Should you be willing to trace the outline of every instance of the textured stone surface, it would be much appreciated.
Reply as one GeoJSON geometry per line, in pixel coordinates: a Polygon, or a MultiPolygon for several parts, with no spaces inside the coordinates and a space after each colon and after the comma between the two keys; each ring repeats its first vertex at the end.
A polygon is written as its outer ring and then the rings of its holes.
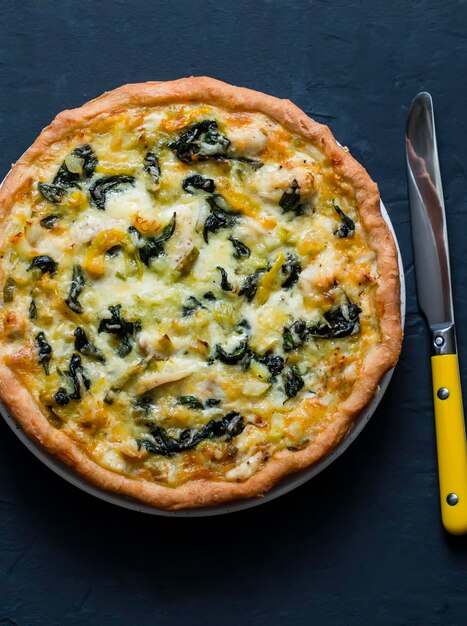
{"type": "Polygon", "coordinates": [[[189,2],[35,0],[23,3],[3,0],[0,33],[0,171],[4,173],[54,115],[126,82],[205,74],[288,98],[331,129],[378,181],[402,248],[408,291],[408,314],[403,355],[385,399],[369,425],[344,456],[318,477],[280,500],[243,513],[218,518],[185,520],[147,517],[104,504],[66,484],[32,456],[1,421],[0,426],[0,625],[107,625],[313,624],[326,625],[466,624],[467,540],[447,537],[440,526],[430,381],[428,336],[416,305],[405,177],[403,133],[409,101],[420,90],[429,90],[434,97],[449,225],[456,310],[463,379],[467,386],[467,310],[465,233],[467,172],[463,142],[467,136],[465,61],[467,53],[467,3],[459,1],[314,1],[249,0],[189,2]]]}

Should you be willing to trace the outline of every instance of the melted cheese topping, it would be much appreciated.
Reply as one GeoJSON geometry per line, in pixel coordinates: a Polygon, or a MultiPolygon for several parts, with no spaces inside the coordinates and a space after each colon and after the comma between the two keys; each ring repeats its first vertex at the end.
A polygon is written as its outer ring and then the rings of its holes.
{"type": "Polygon", "coordinates": [[[174,486],[194,478],[243,482],[279,452],[306,447],[331,420],[338,404],[352,392],[365,355],[380,341],[373,296],[377,277],[375,256],[369,246],[349,187],[341,187],[325,155],[263,114],[233,113],[212,106],[178,105],[129,112],[95,121],[91,127],[57,145],[31,169],[31,186],[16,203],[6,225],[9,244],[3,254],[3,357],[29,390],[54,427],[61,429],[101,465],[125,475],[174,486]],[[214,137],[198,133],[183,153],[184,134],[205,120],[214,121],[214,137]],[[209,180],[196,188],[184,182],[195,174],[209,180]]]}

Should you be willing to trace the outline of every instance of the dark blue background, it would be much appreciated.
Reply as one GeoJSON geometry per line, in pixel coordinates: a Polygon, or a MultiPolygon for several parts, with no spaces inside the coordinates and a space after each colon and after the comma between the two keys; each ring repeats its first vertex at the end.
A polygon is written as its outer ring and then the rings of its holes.
{"type": "Polygon", "coordinates": [[[211,519],[163,519],[120,510],[76,490],[41,465],[20,443],[6,425],[0,422],[0,625],[108,625],[315,624],[322,625],[465,624],[467,620],[467,541],[446,536],[440,526],[427,333],[416,304],[406,189],[403,134],[408,105],[418,90],[429,90],[434,97],[447,208],[463,380],[467,384],[467,308],[465,235],[467,175],[465,144],[467,137],[467,2],[414,0],[348,2],[271,0],[225,2],[44,0],[17,2],[2,0],[0,7],[0,171],[4,173],[54,115],[124,83],[205,74],[291,99],[311,116],[327,124],[376,179],[400,240],[408,286],[408,311],[403,355],[383,403],[362,435],[340,459],[316,479],[279,500],[242,513],[211,519]]]}

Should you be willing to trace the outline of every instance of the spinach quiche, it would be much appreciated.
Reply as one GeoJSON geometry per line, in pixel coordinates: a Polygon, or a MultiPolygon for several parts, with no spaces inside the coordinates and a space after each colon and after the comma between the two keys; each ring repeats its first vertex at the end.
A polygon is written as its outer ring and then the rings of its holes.
{"type": "Polygon", "coordinates": [[[166,510],[207,506],[263,494],[282,478],[320,460],[349,432],[357,415],[376,393],[381,376],[397,362],[402,338],[396,245],[381,214],[377,186],[346,149],[338,145],[328,128],[310,119],[290,102],[207,78],[189,78],[176,81],[126,85],[73,110],[61,112],[13,167],[0,190],[0,278],[3,302],[0,314],[0,397],[29,437],[95,485],[166,510]]]}

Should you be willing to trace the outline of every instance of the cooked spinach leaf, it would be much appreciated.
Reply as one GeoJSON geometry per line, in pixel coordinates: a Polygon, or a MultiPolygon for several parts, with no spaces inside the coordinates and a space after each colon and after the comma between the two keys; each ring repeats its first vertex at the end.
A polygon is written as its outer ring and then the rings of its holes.
{"type": "Polygon", "coordinates": [[[183,181],[182,186],[185,191],[190,194],[196,193],[196,190],[200,190],[211,193],[215,191],[215,184],[213,179],[202,176],[198,174],[193,175],[189,176],[183,181]]]}
{"type": "Polygon", "coordinates": [[[194,314],[195,311],[199,309],[203,309],[207,308],[203,306],[202,303],[193,296],[190,296],[187,300],[182,309],[182,313],[183,317],[188,317],[194,314]]]}
{"type": "Polygon", "coordinates": [[[232,351],[228,352],[219,344],[215,345],[213,360],[219,360],[224,363],[229,365],[238,364],[245,372],[250,366],[252,359],[266,366],[271,376],[268,380],[271,380],[283,370],[284,366],[284,359],[280,356],[274,354],[271,350],[262,355],[249,348],[249,343],[248,332],[251,328],[246,320],[242,320],[234,332],[244,335],[246,329],[247,335],[242,338],[237,346],[232,351]]]}
{"type": "Polygon", "coordinates": [[[346,337],[359,331],[359,317],[361,310],[359,306],[355,304],[349,303],[332,308],[323,315],[325,322],[308,327],[307,331],[310,336],[323,339],[338,338],[346,337]]]}
{"type": "Polygon", "coordinates": [[[283,348],[286,353],[299,347],[310,337],[322,339],[333,339],[346,337],[359,331],[359,317],[361,310],[357,305],[350,303],[346,303],[333,308],[324,313],[323,317],[323,321],[312,325],[308,324],[303,320],[297,320],[289,327],[284,327],[283,332],[283,348]]]}
{"type": "Polygon", "coordinates": [[[243,418],[238,412],[232,411],[221,418],[211,420],[206,425],[201,428],[186,429],[181,432],[178,438],[170,436],[164,428],[158,426],[150,433],[154,440],[144,439],[137,440],[138,448],[144,447],[150,453],[169,457],[177,453],[194,448],[203,440],[216,438],[217,439],[223,438],[228,441],[242,432],[245,426],[243,418]]]}
{"type": "Polygon", "coordinates": [[[70,398],[67,391],[64,387],[60,387],[54,396],[55,401],[58,405],[62,406],[66,406],[70,402],[70,398]]]}
{"type": "Polygon", "coordinates": [[[31,298],[31,300],[29,308],[28,315],[30,319],[37,319],[37,308],[36,303],[34,298],[31,298]]]}
{"type": "Polygon", "coordinates": [[[85,331],[81,327],[77,327],[74,333],[75,340],[74,345],[76,350],[82,354],[101,363],[105,363],[105,360],[96,346],[89,340],[85,331]]]}
{"type": "Polygon", "coordinates": [[[221,400],[220,399],[212,398],[208,398],[205,402],[205,406],[207,407],[211,407],[219,405],[221,402],[221,400]]]}
{"type": "Polygon", "coordinates": [[[141,330],[141,324],[139,321],[135,322],[128,321],[121,317],[121,304],[114,306],[110,306],[109,311],[112,317],[103,319],[99,322],[98,333],[104,332],[115,335],[119,342],[119,346],[117,350],[117,355],[123,358],[131,352],[132,346],[131,337],[141,330]]]}
{"type": "Polygon", "coordinates": [[[83,159],[82,172],[81,179],[87,179],[91,177],[94,173],[98,162],[98,160],[91,147],[89,144],[88,144],[78,147],[73,151],[73,155],[83,159]]]}
{"type": "Polygon", "coordinates": [[[286,353],[296,348],[301,346],[307,339],[309,335],[307,324],[304,320],[297,320],[289,327],[284,327],[283,332],[283,348],[286,353]]]}
{"type": "Polygon", "coordinates": [[[238,293],[240,296],[244,295],[248,301],[254,300],[253,299],[256,294],[260,278],[263,273],[267,270],[263,268],[258,268],[251,274],[246,277],[238,293]]]}
{"type": "Polygon", "coordinates": [[[182,405],[194,410],[203,409],[204,407],[201,401],[196,397],[192,395],[188,395],[186,396],[181,396],[177,398],[177,404],[182,405]]]}
{"type": "Polygon", "coordinates": [[[244,338],[232,351],[228,352],[219,344],[216,344],[215,349],[214,358],[217,359],[226,364],[234,364],[238,363],[244,359],[245,357],[250,355],[250,351],[248,345],[248,338],[244,338]]]}
{"type": "Polygon", "coordinates": [[[82,269],[80,265],[74,265],[73,267],[72,278],[69,289],[69,292],[65,302],[69,308],[77,314],[81,314],[83,310],[81,303],[78,300],[78,298],[83,289],[85,284],[85,280],[84,275],[82,269]]]}
{"type": "Polygon", "coordinates": [[[338,229],[334,231],[334,235],[339,238],[344,238],[349,237],[354,235],[355,229],[355,225],[354,221],[343,212],[338,205],[334,203],[334,208],[336,212],[342,220],[342,224],[338,229]]]}
{"type": "Polygon", "coordinates": [[[56,214],[52,214],[47,216],[40,220],[40,225],[44,228],[51,230],[55,227],[55,225],[59,219],[61,217],[60,216],[56,214]]]}
{"type": "Polygon", "coordinates": [[[217,299],[212,291],[207,291],[203,296],[203,298],[209,301],[216,301],[217,299]]]}
{"type": "Polygon", "coordinates": [[[255,171],[263,167],[264,163],[256,159],[249,158],[249,157],[240,156],[238,157],[226,157],[230,160],[232,160],[244,163],[251,166],[255,171]]]}
{"type": "Polygon", "coordinates": [[[92,203],[100,210],[105,210],[105,204],[107,196],[114,191],[118,191],[121,186],[134,184],[135,178],[129,175],[106,175],[96,180],[90,188],[89,190],[92,203]]]}
{"type": "Polygon", "coordinates": [[[216,269],[220,272],[221,276],[221,289],[225,291],[233,291],[233,287],[229,281],[228,278],[227,273],[225,269],[217,265],[216,269]]]}
{"type": "Polygon", "coordinates": [[[230,144],[230,140],[220,133],[217,122],[213,120],[204,120],[204,121],[193,124],[188,127],[173,141],[168,144],[178,159],[185,163],[189,163],[211,159],[221,162],[232,161],[236,161],[244,163],[256,170],[262,167],[263,163],[258,160],[243,156],[235,156],[228,153],[230,144]]]}
{"type": "Polygon", "coordinates": [[[287,396],[289,398],[295,397],[302,388],[303,388],[304,384],[302,377],[301,377],[297,367],[293,364],[288,371],[285,377],[284,389],[287,396]]]}
{"type": "Polygon", "coordinates": [[[45,199],[50,202],[56,204],[60,203],[66,193],[66,189],[63,188],[57,185],[50,184],[39,182],[38,187],[40,192],[45,199]]]}
{"type": "Polygon", "coordinates": [[[298,257],[292,254],[288,254],[285,262],[282,266],[281,271],[285,276],[286,274],[286,279],[281,283],[282,288],[287,289],[291,288],[295,284],[298,282],[299,276],[302,270],[298,257]]]}
{"type": "Polygon", "coordinates": [[[81,357],[77,354],[73,354],[70,360],[69,370],[65,373],[71,378],[73,386],[73,392],[68,394],[69,399],[80,400],[83,389],[87,391],[91,385],[91,381],[87,377],[81,362],[81,357]]]}
{"type": "Polygon", "coordinates": [[[42,331],[37,334],[35,338],[35,342],[38,353],[38,361],[43,367],[46,375],[49,375],[49,364],[51,359],[52,353],[52,349],[47,340],[44,332],[42,331]]]}
{"type": "Polygon", "coordinates": [[[73,172],[68,168],[66,159],[62,164],[53,180],[53,185],[57,185],[63,188],[76,186],[77,182],[88,179],[93,175],[98,161],[90,145],[86,144],[78,147],[72,151],[71,155],[74,159],[81,170],[80,172],[73,172]]]}
{"type": "Polygon", "coordinates": [[[270,380],[275,377],[281,373],[284,368],[284,360],[281,356],[277,355],[270,351],[263,355],[255,354],[254,357],[261,364],[266,366],[271,376],[270,380]]]}
{"type": "Polygon", "coordinates": [[[105,252],[106,256],[112,258],[117,256],[122,250],[122,246],[120,245],[115,245],[110,248],[105,252]]]}
{"type": "Polygon", "coordinates": [[[251,327],[247,319],[242,319],[237,325],[237,326],[234,332],[237,334],[244,334],[246,330],[246,334],[248,334],[251,329],[251,327]]]}
{"type": "Polygon", "coordinates": [[[3,288],[3,301],[5,304],[10,303],[14,300],[14,295],[16,284],[12,277],[8,276],[5,281],[3,288]]]}
{"type": "Polygon", "coordinates": [[[241,241],[229,235],[229,239],[233,246],[234,250],[233,255],[235,259],[248,258],[251,254],[251,250],[241,241]]]}
{"type": "Polygon", "coordinates": [[[299,202],[301,201],[299,184],[295,178],[291,183],[289,187],[285,190],[279,202],[279,206],[282,208],[283,212],[294,212],[298,216],[304,214],[304,206],[299,202]]]}
{"type": "Polygon", "coordinates": [[[283,330],[283,348],[285,352],[287,352],[292,350],[297,346],[294,341],[291,331],[289,327],[284,327],[283,330]]]}
{"type": "Polygon", "coordinates": [[[210,209],[210,213],[207,217],[204,225],[203,232],[204,239],[208,244],[209,233],[214,233],[221,229],[232,227],[239,219],[239,214],[229,209],[227,204],[223,197],[219,194],[215,194],[207,199],[210,209]]]}
{"type": "Polygon", "coordinates": [[[157,156],[153,152],[148,152],[145,157],[144,164],[144,169],[149,175],[153,184],[154,188],[158,188],[160,184],[161,174],[161,170],[159,160],[157,156]]]}
{"type": "MultiPolygon", "coordinates": [[[[77,186],[77,182],[88,179],[93,175],[98,161],[92,149],[89,145],[84,145],[76,148],[70,155],[78,167],[80,171],[74,172],[70,170],[65,159],[60,167],[51,184],[43,183],[38,183],[38,188],[45,199],[56,204],[60,203],[66,193],[68,188],[77,186]]],[[[48,225],[43,227],[49,228],[48,225]]]]}
{"type": "Polygon", "coordinates": [[[204,161],[210,158],[216,159],[225,155],[230,142],[227,138],[220,133],[217,122],[213,120],[206,120],[191,125],[178,136],[176,140],[172,141],[168,145],[179,160],[185,163],[191,163],[195,161],[204,161]]]}
{"type": "Polygon", "coordinates": [[[54,276],[57,270],[58,265],[57,262],[47,255],[41,255],[33,258],[30,264],[26,270],[29,271],[37,268],[43,273],[41,274],[49,273],[50,276],[54,276]]]}
{"type": "Polygon", "coordinates": [[[174,213],[169,221],[158,236],[144,236],[134,227],[129,227],[128,232],[134,236],[133,238],[135,245],[138,249],[140,258],[145,265],[149,267],[152,260],[161,256],[164,254],[164,247],[166,243],[172,236],[176,227],[176,213],[174,213]]]}
{"type": "Polygon", "coordinates": [[[147,394],[142,396],[137,397],[134,401],[134,408],[135,406],[134,414],[137,420],[142,420],[146,421],[149,416],[151,412],[156,406],[152,394],[147,394]]]}

